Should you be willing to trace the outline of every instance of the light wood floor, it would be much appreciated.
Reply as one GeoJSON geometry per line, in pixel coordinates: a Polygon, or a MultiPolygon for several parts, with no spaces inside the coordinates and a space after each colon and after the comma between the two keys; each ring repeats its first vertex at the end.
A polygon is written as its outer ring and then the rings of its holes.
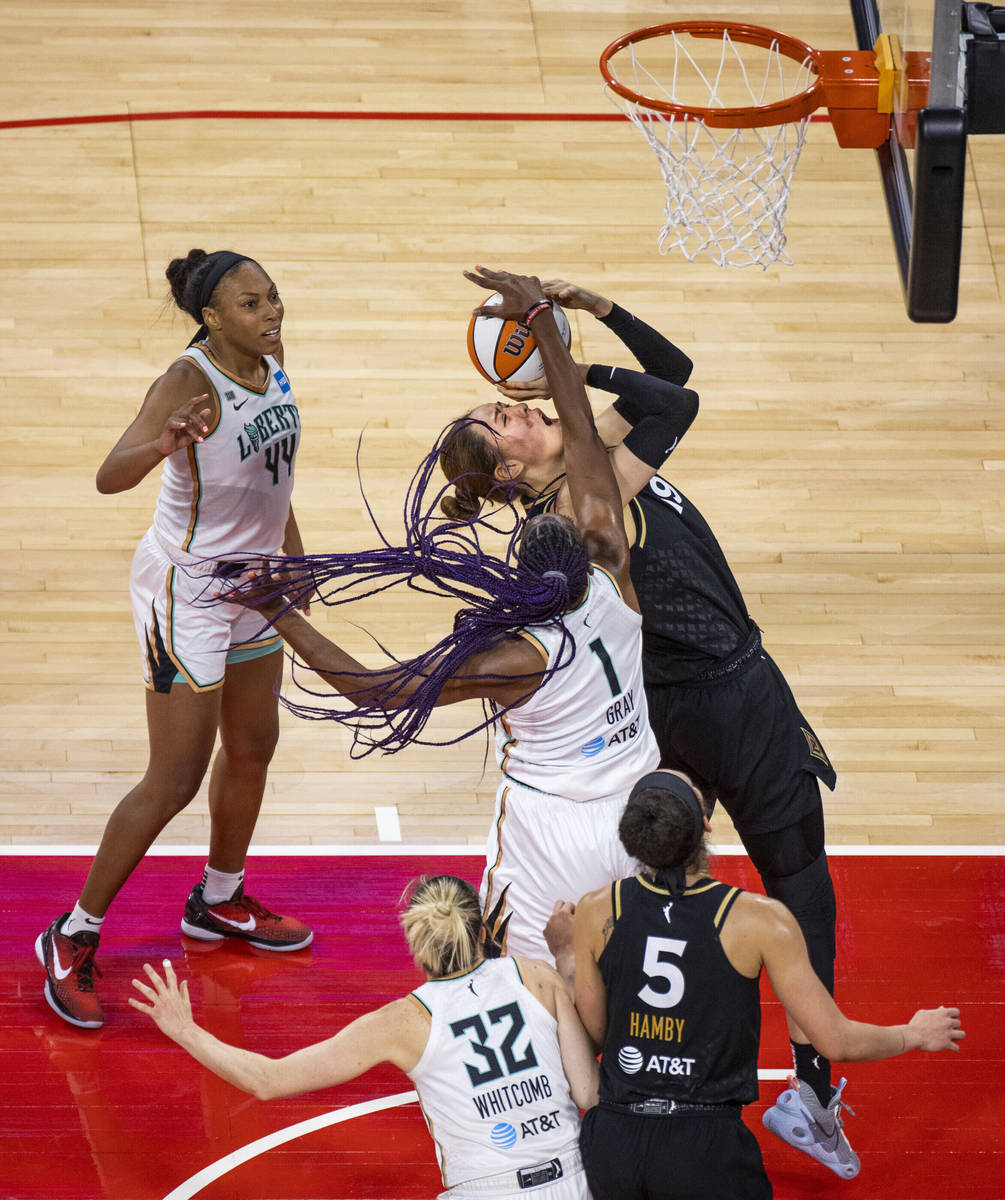
{"type": "MultiPolygon", "coordinates": [[[[616,35],[667,16],[662,6],[545,0],[518,3],[292,0],[275,10],[237,2],[3,3],[0,120],[159,110],[244,109],[457,112],[459,120],[175,120],[0,130],[0,342],[3,407],[0,608],[0,845],[96,843],[112,805],[145,768],[144,704],[126,591],[130,552],[150,519],[157,479],[115,498],[96,494],[93,471],[191,329],[165,306],[164,265],[193,246],[239,249],[263,261],[287,301],[286,356],[306,427],[295,502],[309,549],[371,544],[353,465],[361,428],[363,482],[382,522],[395,529],[405,480],[444,422],[488,394],[465,357],[464,330],[474,295],[459,271],[474,261],[574,279],[609,294],[667,332],[692,353],[703,412],[667,472],[710,518],[773,651],[841,773],[827,807],[831,843],[1003,843],[1005,513],[1004,508],[1005,137],[971,139],[959,319],[948,327],[914,326],[905,317],[872,151],[839,151],[828,126],[814,125],[795,180],[787,229],[794,266],[732,273],[655,252],[664,194],[653,155],[628,123],[487,122],[463,115],[488,111],[609,112],[595,61],[616,35]]],[[[495,777],[482,740],[351,763],[344,733],[286,717],[258,834],[261,844],[374,841],[374,805],[396,805],[407,843],[480,843],[488,826],[495,777]]],[[[431,641],[451,618],[444,605],[398,595],[318,618],[350,648],[379,661],[351,617],[406,655],[431,641]]],[[[854,44],[845,0],[754,4],[757,18],[827,49],[854,44]]],[[[591,361],[623,361],[616,340],[590,318],[574,320],[575,351],[591,361]]],[[[208,829],[204,794],[163,835],[164,844],[200,844],[208,829]]],[[[448,737],[479,714],[477,708],[438,713],[433,729],[448,737]]],[[[726,4],[697,0],[687,15],[723,16],[726,4]]],[[[719,819],[716,840],[735,840],[719,819]]]]}

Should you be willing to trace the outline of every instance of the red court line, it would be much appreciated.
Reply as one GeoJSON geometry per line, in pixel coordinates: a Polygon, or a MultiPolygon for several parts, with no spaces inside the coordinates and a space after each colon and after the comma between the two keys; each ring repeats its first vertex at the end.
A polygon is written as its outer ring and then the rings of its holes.
{"type": "MultiPolygon", "coordinates": [[[[466,121],[535,122],[609,122],[627,120],[623,113],[476,112],[409,111],[298,110],[180,110],[159,112],[120,113],[5,120],[0,121],[0,130],[96,124],[151,121],[224,119],[233,120],[293,120],[466,121]]],[[[810,119],[814,121],[828,121],[827,114],[814,114],[810,119]]]]}

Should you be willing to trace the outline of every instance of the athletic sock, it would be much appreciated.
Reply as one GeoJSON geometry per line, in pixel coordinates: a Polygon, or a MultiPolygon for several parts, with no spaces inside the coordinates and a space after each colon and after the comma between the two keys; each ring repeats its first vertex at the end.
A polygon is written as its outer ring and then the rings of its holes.
{"type": "Polygon", "coordinates": [[[795,1072],[798,1079],[811,1087],[822,1107],[826,1108],[830,1102],[832,1095],[830,1060],[817,1052],[811,1044],[791,1042],[795,1072]]]}
{"type": "Polygon", "coordinates": [[[59,930],[64,936],[71,937],[78,933],[87,932],[100,935],[105,918],[94,916],[83,909],[78,901],[71,912],[65,920],[59,930]]]}
{"type": "Polygon", "coordinates": [[[206,904],[211,906],[229,900],[243,883],[244,874],[243,870],[237,873],[224,873],[211,868],[207,863],[203,878],[203,899],[206,904]]]}

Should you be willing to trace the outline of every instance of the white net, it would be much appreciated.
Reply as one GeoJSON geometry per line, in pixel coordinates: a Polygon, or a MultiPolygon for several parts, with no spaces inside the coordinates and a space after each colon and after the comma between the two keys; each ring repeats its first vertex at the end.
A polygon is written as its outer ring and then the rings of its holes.
{"type": "Polygon", "coordinates": [[[657,241],[661,253],[679,249],[689,261],[706,254],[722,267],[792,263],[785,253],[784,224],[792,175],[805,141],[808,116],[789,123],[750,128],[714,128],[698,116],[668,114],[647,106],[640,97],[708,109],[766,105],[805,92],[815,77],[809,60],[799,63],[779,51],[776,43],[765,49],[732,40],[726,30],[721,38],[701,41],[673,32],[653,41],[627,46],[622,54],[631,60],[624,76],[614,74],[615,60],[608,63],[616,80],[638,93],[640,100],[628,100],[609,88],[608,95],[639,128],[657,155],[667,191],[663,226],[657,241]],[[663,65],[643,65],[639,57],[644,48],[648,58],[662,57],[663,65]]]}

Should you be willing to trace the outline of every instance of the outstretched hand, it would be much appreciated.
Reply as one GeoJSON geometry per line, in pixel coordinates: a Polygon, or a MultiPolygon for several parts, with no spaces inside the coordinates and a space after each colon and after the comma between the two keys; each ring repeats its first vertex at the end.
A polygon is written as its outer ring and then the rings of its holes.
{"type": "Polygon", "coordinates": [[[608,316],[614,306],[610,300],[578,285],[561,279],[544,280],[543,287],[545,297],[556,302],[565,309],[579,309],[584,310],[599,318],[608,316]]]}
{"type": "Polygon", "coordinates": [[[959,1053],[959,1043],[966,1035],[961,1026],[958,1008],[941,1006],[933,1010],[918,1010],[909,1022],[909,1026],[921,1039],[918,1048],[925,1051],[940,1051],[949,1049],[959,1053]]]}
{"type": "Polygon", "coordinates": [[[532,306],[544,298],[544,291],[539,279],[534,276],[524,276],[478,266],[472,271],[466,270],[462,273],[470,281],[487,290],[500,293],[501,301],[497,304],[481,304],[473,310],[473,314],[499,317],[505,319],[521,320],[532,306]]]}
{"type": "Polygon", "coordinates": [[[143,966],[150,984],[137,979],[132,980],[133,987],[146,998],[147,1003],[134,997],[128,998],[130,1006],[150,1016],[161,1031],[172,1040],[179,1041],[186,1028],[194,1024],[187,981],[178,982],[171,962],[165,958],[163,962],[164,978],[148,963],[143,966]]]}
{"type": "Polygon", "coordinates": [[[207,422],[212,412],[208,394],[202,394],[174,410],[168,418],[156,443],[157,450],[165,457],[196,442],[202,442],[209,431],[207,422]]]}

